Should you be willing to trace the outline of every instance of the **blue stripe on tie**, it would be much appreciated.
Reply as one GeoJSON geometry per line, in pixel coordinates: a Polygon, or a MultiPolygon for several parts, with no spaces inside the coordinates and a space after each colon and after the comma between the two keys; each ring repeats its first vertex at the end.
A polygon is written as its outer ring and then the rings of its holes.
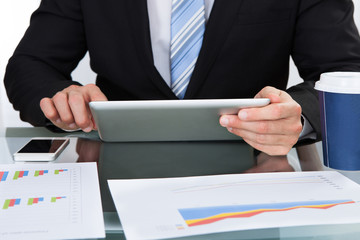
{"type": "Polygon", "coordinates": [[[195,57],[192,62],[192,65],[188,65],[184,66],[184,68],[187,67],[186,71],[183,72],[179,71],[178,70],[177,75],[174,74],[175,81],[178,81],[172,86],[175,94],[178,96],[181,94],[182,96],[186,94],[185,93],[186,88],[180,92],[179,91],[180,86],[186,85],[187,86],[191,77],[192,72],[195,66],[196,61],[197,59],[197,55],[193,54],[196,56],[189,55],[185,58],[192,59],[191,57],[195,57]]]}
{"type": "Polygon", "coordinates": [[[185,7],[174,14],[173,12],[171,20],[172,30],[176,33],[181,29],[192,16],[194,16],[197,11],[202,7],[204,6],[200,4],[196,4],[197,1],[190,1],[182,7],[185,7]]]}
{"type": "Polygon", "coordinates": [[[180,17],[182,17],[182,19],[186,19],[187,18],[182,16],[189,8],[189,6],[191,11],[192,7],[191,5],[195,2],[190,0],[186,0],[184,1],[183,1],[171,15],[171,21],[172,23],[176,22],[179,18],[180,17]]]}
{"type": "MultiPolygon", "coordinates": [[[[202,28],[200,28],[188,39],[187,44],[182,46],[177,53],[173,56],[172,61],[172,69],[174,69],[179,62],[181,62],[184,56],[185,55],[191,50],[195,47],[200,47],[199,49],[200,51],[201,46],[201,41],[199,44],[198,42],[200,38],[202,41],[203,36],[204,28],[203,26],[202,28]],[[196,44],[200,45],[200,46],[196,46],[196,44]]],[[[176,51],[179,48],[175,48],[176,51]]]]}
{"type": "Polygon", "coordinates": [[[196,58],[197,58],[201,48],[202,40],[202,32],[198,32],[198,35],[194,36],[192,36],[191,40],[188,45],[187,45],[183,47],[183,51],[181,51],[173,58],[171,66],[171,69],[174,76],[173,81],[177,80],[177,76],[181,74],[187,67],[187,65],[191,62],[196,58]],[[183,64],[183,62],[185,62],[188,64],[183,64]]]}
{"type": "Polygon", "coordinates": [[[201,48],[205,27],[205,23],[204,0],[173,0],[173,7],[171,23],[171,86],[174,93],[181,99],[184,97],[185,93],[193,71],[201,48]]]}
{"type": "Polygon", "coordinates": [[[193,20],[188,22],[189,24],[184,28],[182,32],[177,34],[172,38],[171,47],[172,51],[176,51],[181,45],[182,42],[186,40],[187,41],[188,41],[187,38],[191,36],[189,35],[194,35],[198,29],[204,30],[204,26],[202,23],[202,21],[204,21],[202,17],[202,14],[204,14],[204,11],[200,11],[193,20]]]}
{"type": "Polygon", "coordinates": [[[194,43],[194,48],[182,55],[182,57],[179,61],[175,62],[174,61],[174,65],[171,65],[173,77],[172,81],[173,85],[178,78],[188,67],[195,59],[197,59],[201,46],[201,42],[202,38],[200,37],[197,39],[193,39],[197,41],[195,42],[194,43]],[[181,64],[182,62],[186,62],[188,64],[181,64]]]}

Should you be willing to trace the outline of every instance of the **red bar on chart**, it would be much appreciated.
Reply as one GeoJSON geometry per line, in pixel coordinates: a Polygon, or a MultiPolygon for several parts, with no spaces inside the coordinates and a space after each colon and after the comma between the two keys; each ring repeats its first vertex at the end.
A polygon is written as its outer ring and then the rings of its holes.
{"type": "Polygon", "coordinates": [[[16,199],[11,199],[9,205],[9,207],[13,207],[15,205],[16,199]]]}
{"type": "Polygon", "coordinates": [[[0,182],[5,181],[7,177],[8,173],[9,172],[0,172],[0,182]]]}

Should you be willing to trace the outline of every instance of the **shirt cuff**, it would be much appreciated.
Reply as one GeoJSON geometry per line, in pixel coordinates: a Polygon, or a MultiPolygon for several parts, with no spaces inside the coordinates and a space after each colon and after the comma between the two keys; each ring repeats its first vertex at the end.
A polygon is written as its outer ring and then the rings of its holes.
{"type": "Polygon", "coordinates": [[[316,139],[316,134],[313,129],[311,125],[308,120],[307,120],[305,116],[301,115],[301,117],[303,121],[303,128],[301,134],[300,132],[299,140],[310,139],[316,139]]]}

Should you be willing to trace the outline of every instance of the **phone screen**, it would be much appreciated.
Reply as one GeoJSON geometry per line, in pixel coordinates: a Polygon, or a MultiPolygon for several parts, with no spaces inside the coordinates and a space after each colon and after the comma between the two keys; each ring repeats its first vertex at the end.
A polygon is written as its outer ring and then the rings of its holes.
{"type": "Polygon", "coordinates": [[[58,149],[66,140],[61,140],[42,139],[38,139],[34,140],[34,139],[29,142],[21,149],[20,149],[18,153],[55,153],[58,149]]]}

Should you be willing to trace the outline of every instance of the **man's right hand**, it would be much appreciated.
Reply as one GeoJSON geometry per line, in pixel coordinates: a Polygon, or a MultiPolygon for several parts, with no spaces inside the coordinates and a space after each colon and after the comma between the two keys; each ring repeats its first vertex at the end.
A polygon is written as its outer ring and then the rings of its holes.
{"type": "Polygon", "coordinates": [[[51,98],[43,98],[40,102],[40,106],[45,116],[56,126],[62,129],[67,130],[72,130],[81,129],[85,132],[89,132],[94,129],[96,129],[96,126],[93,120],[92,115],[89,108],[89,102],[94,101],[107,101],[106,97],[98,87],[94,84],[87,84],[89,85],[82,86],[72,85],[57,93],[51,98]]]}

